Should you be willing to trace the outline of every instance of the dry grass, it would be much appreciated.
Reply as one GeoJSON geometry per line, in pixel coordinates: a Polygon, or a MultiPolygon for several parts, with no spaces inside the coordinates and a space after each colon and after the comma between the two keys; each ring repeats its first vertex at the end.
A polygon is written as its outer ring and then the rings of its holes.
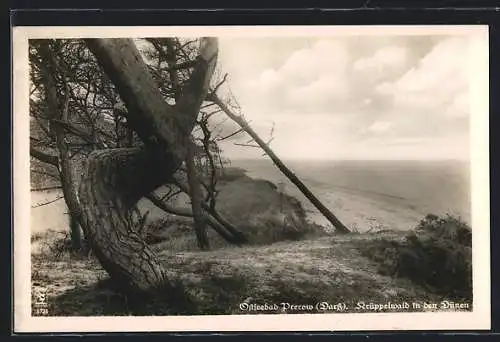
{"type": "Polygon", "coordinates": [[[443,218],[430,214],[420,221],[415,230],[409,233],[402,240],[377,239],[370,242],[369,249],[366,245],[362,247],[363,254],[379,263],[379,271],[388,275],[408,278],[419,284],[432,288],[432,291],[459,300],[472,300],[472,232],[470,227],[460,220],[449,215],[443,218]]]}
{"type": "MultiPolygon", "coordinates": [[[[455,299],[456,295],[422,283],[423,278],[412,277],[402,272],[384,271],[398,255],[391,246],[400,246],[409,240],[405,232],[385,231],[364,234],[328,235],[319,227],[309,223],[299,202],[292,197],[280,195],[269,182],[238,175],[237,181],[223,181],[218,203],[220,212],[249,236],[250,244],[244,247],[232,247],[210,230],[210,238],[213,251],[199,252],[190,220],[168,217],[149,226],[147,239],[152,245],[168,273],[170,282],[175,286],[172,291],[153,298],[121,293],[92,256],[86,257],[72,252],[68,234],[52,231],[37,234],[32,237],[32,283],[34,288],[40,287],[47,290],[50,315],[60,316],[228,314],[282,313],[281,308],[257,312],[241,310],[240,303],[255,304],[271,304],[314,305],[318,302],[344,303],[343,312],[374,312],[357,306],[358,302],[375,303],[408,303],[412,311],[427,310],[423,307],[413,308],[412,303],[439,303],[445,299],[455,299]]],[[[459,241],[466,240],[468,235],[447,225],[445,230],[428,228],[444,226],[432,219],[416,230],[420,237],[430,236],[434,239],[459,241]]],[[[440,264],[429,262],[425,265],[427,272],[437,273],[437,280],[442,274],[440,264]]],[[[284,313],[305,313],[289,310],[284,313]]],[[[319,312],[313,308],[306,313],[319,312]]]]}
{"type": "MultiPolygon", "coordinates": [[[[166,299],[145,299],[141,297],[123,295],[116,291],[104,272],[93,258],[83,259],[76,257],[66,250],[58,261],[50,260],[50,254],[33,255],[33,284],[48,288],[51,315],[170,315],[193,314],[239,314],[256,313],[242,310],[238,306],[244,301],[251,304],[282,303],[314,305],[318,302],[346,303],[346,312],[372,312],[355,308],[358,302],[375,303],[413,303],[438,303],[447,297],[434,292],[408,279],[379,274],[379,263],[364,256],[359,246],[369,246],[371,241],[378,239],[401,241],[405,238],[401,233],[385,232],[347,236],[328,236],[292,242],[281,242],[263,246],[227,247],[207,252],[159,252],[159,257],[167,270],[171,281],[176,285],[177,292],[166,299]]],[[[259,313],[282,313],[280,308],[259,313]]]]}

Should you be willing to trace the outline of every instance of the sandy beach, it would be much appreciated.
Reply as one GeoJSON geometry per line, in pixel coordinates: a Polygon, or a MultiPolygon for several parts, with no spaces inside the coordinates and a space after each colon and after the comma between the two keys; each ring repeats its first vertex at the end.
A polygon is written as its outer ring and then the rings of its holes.
{"type": "MultiPolygon", "coordinates": [[[[311,190],[352,232],[372,232],[382,230],[390,230],[405,231],[413,229],[419,221],[428,213],[442,215],[449,213],[460,217],[468,222],[467,192],[457,190],[457,175],[426,173],[418,169],[414,172],[420,179],[415,179],[413,174],[394,177],[395,172],[381,172],[377,170],[369,170],[358,177],[357,183],[351,182],[351,177],[357,178],[353,171],[336,170],[337,178],[329,184],[322,170],[299,169],[299,176],[304,175],[303,180],[311,190]],[[408,190],[395,193],[395,188],[408,190]]],[[[34,207],[40,204],[52,201],[61,196],[61,191],[43,191],[41,192],[31,192],[31,214],[32,224],[31,229],[33,233],[50,229],[64,231],[68,225],[65,205],[63,199],[38,207],[34,207]]],[[[266,179],[282,187],[285,193],[298,199],[306,211],[308,220],[322,226],[327,230],[333,229],[330,224],[293,184],[288,181],[269,161],[260,161],[254,164],[238,161],[232,164],[244,166],[248,176],[255,179],[266,179]]],[[[163,217],[163,212],[146,200],[141,200],[138,207],[144,212],[149,211],[148,219],[153,220],[163,217]]],[[[185,199],[180,198],[177,205],[190,205],[185,199]]]]}

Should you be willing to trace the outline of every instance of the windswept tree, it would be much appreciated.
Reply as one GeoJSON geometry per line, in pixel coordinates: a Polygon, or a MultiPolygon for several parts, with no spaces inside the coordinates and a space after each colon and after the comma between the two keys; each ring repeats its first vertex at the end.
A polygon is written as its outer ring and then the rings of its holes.
{"type": "MultiPolygon", "coordinates": [[[[127,120],[127,109],[112,83],[103,71],[95,57],[82,40],[51,40],[47,41],[31,40],[30,44],[31,86],[31,139],[32,173],[35,179],[46,178],[61,183],[69,211],[73,244],[75,248],[79,248],[80,234],[77,209],[69,194],[77,194],[82,168],[90,152],[97,149],[132,147],[139,147],[144,145],[127,120]],[[48,101],[45,84],[52,82],[55,86],[58,103],[48,101]],[[60,139],[65,145],[56,144],[54,131],[58,131],[60,139]],[[59,111],[46,111],[51,102],[53,107],[58,106],[59,111]],[[60,165],[68,165],[63,173],[60,165]],[[54,77],[48,81],[46,75],[54,77]],[[65,107],[60,106],[64,100],[65,107]]],[[[170,214],[197,218],[198,235],[202,240],[205,223],[214,229],[229,243],[245,243],[245,237],[216,211],[215,204],[217,178],[215,173],[225,165],[216,142],[221,137],[211,131],[217,126],[217,122],[207,123],[213,112],[209,112],[209,104],[201,108],[196,126],[192,133],[194,161],[184,160],[185,165],[177,170],[176,183],[167,183],[168,191],[152,192],[145,197],[158,207],[170,214]],[[175,208],[168,204],[168,200],[181,192],[191,195],[191,189],[204,193],[207,206],[192,199],[193,210],[175,208]],[[199,178],[187,177],[188,163],[198,170],[189,170],[192,175],[196,173],[199,178]],[[206,208],[199,211],[198,207],[206,208]]],[[[175,104],[182,88],[189,78],[197,55],[196,40],[181,40],[173,38],[136,40],[143,58],[165,102],[175,104]]],[[[138,217],[138,210],[133,210],[129,218],[137,223],[144,222],[144,217],[138,217]]],[[[208,248],[208,242],[199,241],[202,248],[208,248]]],[[[41,190],[49,188],[34,186],[41,190]]]]}
{"type": "Polygon", "coordinates": [[[246,243],[246,236],[217,211],[217,175],[224,163],[217,142],[245,132],[265,151],[278,166],[342,233],[348,230],[303,184],[272,151],[266,142],[256,135],[242,116],[235,114],[227,100],[223,100],[216,94],[225,77],[215,76],[218,51],[217,38],[186,39],[164,38],[149,38],[139,40],[126,39],[30,40],[31,86],[30,112],[32,123],[30,156],[50,166],[61,185],[70,216],[75,245],[79,244],[79,226],[94,254],[112,278],[135,289],[148,291],[171,286],[165,270],[153,251],[144,240],[142,229],[145,218],[138,215],[137,202],[144,198],[169,213],[192,217],[199,246],[203,249],[211,248],[205,229],[210,226],[231,244],[246,243]],[[215,133],[214,123],[220,115],[230,118],[242,127],[226,135],[215,133]],[[192,210],[172,208],[166,199],[179,192],[189,194],[192,210]],[[162,196],[155,191],[165,185],[169,190],[162,196]]]}
{"type": "MultiPolygon", "coordinates": [[[[170,181],[174,173],[186,158],[191,141],[190,136],[202,104],[207,94],[217,58],[217,40],[213,38],[202,38],[198,56],[186,68],[191,69],[188,79],[174,91],[179,94],[174,104],[169,104],[162,95],[161,90],[132,39],[91,39],[78,43],[88,58],[90,51],[100,70],[92,70],[87,66],[88,87],[86,92],[79,87],[75,87],[78,93],[73,95],[71,75],[78,76],[78,70],[64,70],[71,63],[66,60],[58,60],[58,53],[62,53],[59,41],[33,41],[32,82],[38,93],[38,101],[33,99],[32,108],[35,118],[58,150],[58,155],[49,154],[33,147],[31,152],[35,158],[44,159],[58,168],[65,197],[70,213],[80,224],[95,255],[111,276],[142,290],[168,285],[164,270],[153,253],[129,220],[130,214],[138,200],[170,181]],[[89,107],[89,102],[101,107],[94,117],[88,108],[82,109],[82,117],[92,120],[90,132],[86,131],[81,134],[88,144],[95,145],[86,157],[78,190],[72,177],[71,153],[66,135],[71,128],[68,118],[70,98],[78,98],[84,95],[83,101],[73,101],[71,113],[78,105],[89,107]],[[106,84],[115,92],[114,103],[108,103],[111,117],[117,109],[126,121],[129,129],[133,130],[141,141],[139,146],[123,147],[121,143],[110,145],[103,141],[95,141],[103,135],[95,133],[97,117],[106,114],[99,92],[107,92],[106,84]]],[[[109,99],[114,94],[108,94],[104,98],[109,99]]]]}

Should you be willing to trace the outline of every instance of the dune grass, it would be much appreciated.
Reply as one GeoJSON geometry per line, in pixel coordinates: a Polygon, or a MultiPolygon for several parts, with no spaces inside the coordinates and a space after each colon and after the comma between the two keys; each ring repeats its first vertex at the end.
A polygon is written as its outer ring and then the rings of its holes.
{"type": "Polygon", "coordinates": [[[311,313],[360,312],[443,311],[439,304],[445,300],[462,303],[467,311],[471,309],[472,301],[470,296],[457,296],[455,292],[429,285],[428,280],[442,277],[441,282],[449,277],[446,273],[438,272],[440,265],[430,264],[425,272],[435,274],[435,278],[417,278],[406,273],[383,271],[391,264],[387,255],[383,260],[373,257],[377,247],[381,248],[381,240],[388,246],[407,246],[408,233],[402,232],[387,231],[363,234],[321,236],[294,241],[285,241],[264,245],[253,245],[242,247],[225,246],[207,252],[158,249],[159,258],[168,272],[168,277],[174,287],[160,296],[150,297],[120,292],[93,257],[83,258],[71,254],[68,249],[69,243],[61,243],[62,235],[53,235],[55,246],[65,246],[57,256],[53,254],[53,249],[47,248],[41,254],[33,255],[33,285],[49,288],[50,315],[170,315],[311,313]],[[278,307],[257,312],[248,310],[249,304],[260,305],[268,303],[278,307]],[[299,311],[290,309],[283,311],[282,303],[293,305],[307,305],[306,309],[299,311]],[[373,305],[392,303],[397,307],[373,309],[373,305]],[[321,302],[330,303],[327,310],[318,309],[316,305],[321,302]],[[334,309],[335,304],[344,306],[334,309]],[[420,305],[414,308],[413,303],[420,305]],[[408,307],[402,307],[406,302],[408,307]]]}
{"type": "Polygon", "coordinates": [[[470,227],[459,219],[448,215],[443,218],[430,214],[420,221],[415,230],[410,232],[401,240],[376,239],[371,242],[369,247],[363,246],[362,250],[364,255],[378,262],[380,272],[387,275],[408,278],[415,282],[427,287],[440,294],[459,299],[472,300],[472,232],[470,227]]]}
{"type": "Polygon", "coordinates": [[[470,228],[458,219],[429,215],[417,225],[413,232],[383,231],[370,233],[339,235],[324,232],[322,228],[309,222],[299,201],[287,195],[278,193],[274,184],[264,180],[254,180],[238,171],[226,179],[221,178],[221,190],[219,194],[218,210],[249,237],[249,244],[240,248],[229,245],[210,229],[211,251],[199,251],[190,219],[170,216],[149,223],[146,229],[146,241],[152,246],[168,273],[169,281],[175,286],[159,296],[125,293],[107,275],[92,254],[85,256],[72,252],[69,234],[52,231],[37,234],[32,237],[32,283],[34,288],[47,289],[50,315],[58,316],[137,315],[162,315],[314,313],[445,310],[438,305],[444,300],[461,301],[468,310],[472,300],[471,287],[470,228]],[[373,309],[362,304],[408,304],[408,307],[396,307],[373,309]],[[256,311],[247,310],[253,305],[257,306],[266,304],[278,306],[256,311]],[[304,305],[301,310],[284,309],[287,305],[304,305]],[[413,304],[433,303],[437,306],[431,309],[413,304]],[[321,310],[316,305],[321,302],[328,303],[327,310],[321,310]]]}
{"type": "MultiPolygon", "coordinates": [[[[378,274],[378,264],[363,256],[358,246],[365,245],[373,238],[400,239],[401,233],[384,233],[357,234],[350,237],[342,236],[327,236],[291,242],[279,242],[267,245],[246,246],[242,248],[227,247],[207,252],[176,252],[167,251],[159,252],[159,257],[168,272],[169,279],[175,286],[174,290],[163,297],[150,298],[119,292],[94,258],[80,259],[66,252],[49,262],[47,256],[33,256],[33,281],[35,285],[49,288],[50,315],[172,315],[215,314],[255,314],[255,311],[246,310],[241,304],[277,304],[278,308],[257,312],[266,314],[295,313],[375,312],[369,309],[359,307],[359,303],[438,303],[445,298],[407,279],[378,274]],[[319,310],[315,305],[320,302],[346,305],[338,310],[319,310]],[[283,311],[282,304],[315,306],[301,311],[291,309],[283,311]]],[[[374,311],[392,312],[413,311],[417,309],[387,309],[374,311]]]]}

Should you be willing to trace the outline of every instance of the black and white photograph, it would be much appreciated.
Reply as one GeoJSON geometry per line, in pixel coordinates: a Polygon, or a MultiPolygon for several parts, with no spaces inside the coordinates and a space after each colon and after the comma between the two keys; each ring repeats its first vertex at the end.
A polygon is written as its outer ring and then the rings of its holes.
{"type": "Polygon", "coordinates": [[[14,29],[14,219],[15,321],[21,331],[143,330],[321,330],[452,329],[489,328],[488,29],[482,26],[318,27],[279,27],[121,27],[34,27],[14,29]]]}

